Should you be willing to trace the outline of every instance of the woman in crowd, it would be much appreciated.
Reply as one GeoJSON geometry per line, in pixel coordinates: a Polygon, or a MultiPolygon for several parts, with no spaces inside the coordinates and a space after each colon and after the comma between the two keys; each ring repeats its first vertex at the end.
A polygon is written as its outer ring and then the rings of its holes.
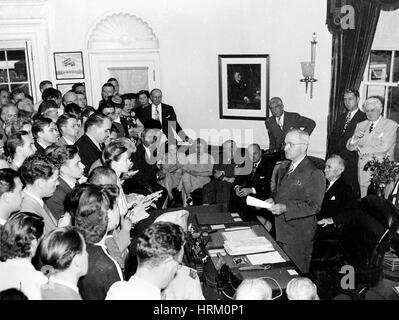
{"type": "Polygon", "coordinates": [[[0,229],[0,291],[12,288],[19,290],[25,294],[31,300],[41,300],[41,286],[47,282],[47,278],[40,272],[35,269],[31,261],[36,252],[37,246],[43,234],[44,228],[44,224],[40,216],[30,213],[24,212],[20,212],[10,216],[2,229],[0,229]]]}
{"type": "Polygon", "coordinates": [[[115,282],[123,279],[122,271],[118,263],[111,256],[107,250],[105,243],[107,233],[115,228],[119,223],[119,216],[118,209],[116,204],[119,191],[117,187],[113,185],[105,186],[90,186],[84,190],[79,200],[79,203],[75,218],[75,225],[79,232],[83,233],[87,246],[87,251],[89,255],[89,264],[87,274],[79,280],[78,285],[80,293],[83,299],[88,300],[104,300],[107,292],[111,285],[115,282]]]}
{"type": "Polygon", "coordinates": [[[143,125],[139,118],[140,114],[139,110],[142,108],[136,108],[134,109],[136,101],[133,94],[125,94],[121,96],[123,102],[122,115],[126,120],[129,133],[129,137],[133,137],[135,138],[139,137],[141,133],[144,129],[143,125]]]}
{"type": "Polygon", "coordinates": [[[208,153],[208,147],[206,142],[202,139],[198,138],[193,145],[191,150],[193,151],[187,157],[186,163],[183,167],[183,174],[179,185],[178,190],[182,192],[182,197],[184,206],[190,205],[189,206],[193,205],[193,201],[191,195],[194,190],[201,188],[211,180],[212,173],[214,161],[213,157],[208,153]]]}
{"type": "Polygon", "coordinates": [[[82,300],[77,285],[79,278],[85,275],[88,270],[88,255],[84,238],[77,230],[71,227],[66,227],[53,230],[43,238],[39,246],[39,265],[42,266],[42,271],[47,273],[50,282],[42,286],[42,300],[82,300]]]}

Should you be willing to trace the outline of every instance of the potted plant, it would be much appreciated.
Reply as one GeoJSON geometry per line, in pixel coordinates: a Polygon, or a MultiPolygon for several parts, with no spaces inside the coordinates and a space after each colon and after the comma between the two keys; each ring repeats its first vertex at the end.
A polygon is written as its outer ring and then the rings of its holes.
{"type": "Polygon", "coordinates": [[[368,194],[375,194],[387,198],[388,196],[386,187],[393,184],[396,180],[399,173],[399,164],[392,160],[386,154],[381,161],[374,156],[373,155],[373,159],[367,162],[364,167],[363,171],[369,171],[371,175],[369,188],[368,189],[368,194]]]}

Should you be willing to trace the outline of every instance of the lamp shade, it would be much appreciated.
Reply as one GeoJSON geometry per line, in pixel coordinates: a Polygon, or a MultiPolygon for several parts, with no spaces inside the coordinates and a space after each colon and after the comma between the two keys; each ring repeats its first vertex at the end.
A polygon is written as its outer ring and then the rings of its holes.
{"type": "Polygon", "coordinates": [[[301,62],[302,73],[303,77],[308,78],[309,78],[313,77],[314,73],[314,64],[311,62],[301,62]]]}

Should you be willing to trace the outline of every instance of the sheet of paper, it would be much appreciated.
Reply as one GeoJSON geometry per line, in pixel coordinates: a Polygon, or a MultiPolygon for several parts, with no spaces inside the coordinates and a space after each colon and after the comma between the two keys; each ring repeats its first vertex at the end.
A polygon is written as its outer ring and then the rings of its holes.
{"type": "Polygon", "coordinates": [[[225,225],[224,224],[221,224],[217,225],[212,225],[210,226],[212,230],[224,229],[225,227],[225,225]]]}
{"type": "Polygon", "coordinates": [[[286,261],[286,260],[282,258],[280,254],[276,251],[270,251],[272,252],[263,253],[259,254],[247,255],[247,257],[253,266],[254,265],[270,264],[277,263],[281,263],[286,261]]]}
{"type": "Polygon", "coordinates": [[[257,237],[257,236],[254,231],[250,228],[246,229],[243,229],[235,231],[233,231],[223,232],[222,235],[225,239],[225,240],[229,241],[240,240],[244,239],[253,238],[257,237]]]}
{"type": "Polygon", "coordinates": [[[271,204],[262,200],[260,200],[256,198],[249,196],[247,196],[246,203],[247,205],[262,208],[269,209],[273,206],[271,204]]]}
{"type": "Polygon", "coordinates": [[[240,218],[234,218],[234,220],[233,218],[234,222],[240,222],[244,221],[240,218]]]}
{"type": "Polygon", "coordinates": [[[219,252],[222,256],[226,255],[226,253],[224,249],[211,249],[209,250],[208,251],[209,255],[212,257],[216,257],[219,252]]]}
{"type": "Polygon", "coordinates": [[[286,271],[292,276],[294,275],[298,275],[298,274],[295,270],[290,269],[286,271]]]}
{"type": "Polygon", "coordinates": [[[231,213],[231,216],[234,218],[240,217],[238,213],[231,213]]]}

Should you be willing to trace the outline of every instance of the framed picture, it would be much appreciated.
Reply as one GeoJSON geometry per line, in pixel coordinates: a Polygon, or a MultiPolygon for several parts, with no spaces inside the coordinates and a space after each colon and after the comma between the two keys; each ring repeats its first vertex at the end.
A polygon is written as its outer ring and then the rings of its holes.
{"type": "Polygon", "coordinates": [[[219,69],[219,93],[220,115],[220,119],[262,120],[268,116],[269,84],[269,70],[270,58],[267,54],[264,55],[218,55],[219,69]]]}
{"type": "Polygon", "coordinates": [[[62,94],[63,95],[67,92],[71,90],[73,85],[75,84],[73,83],[59,83],[61,84],[56,84],[56,89],[60,91],[62,94]]]}
{"type": "Polygon", "coordinates": [[[68,79],[84,79],[84,72],[83,59],[82,52],[54,52],[54,58],[56,77],[57,80],[68,79]]]}

